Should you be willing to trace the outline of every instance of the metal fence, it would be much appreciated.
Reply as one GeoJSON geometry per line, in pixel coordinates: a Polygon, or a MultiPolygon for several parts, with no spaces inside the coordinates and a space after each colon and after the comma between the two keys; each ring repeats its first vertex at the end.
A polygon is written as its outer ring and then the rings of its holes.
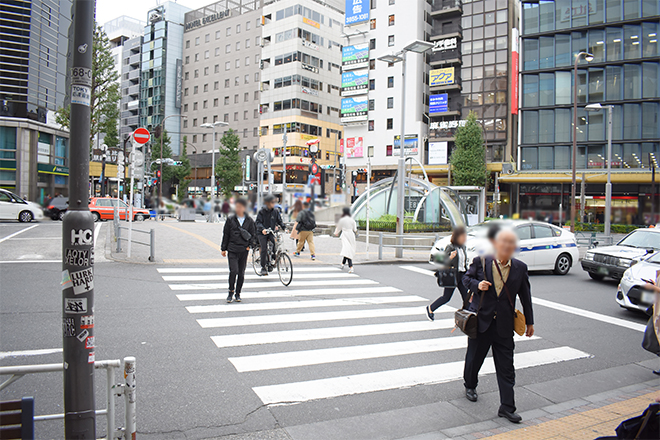
{"type": "MultiPolygon", "coordinates": [[[[107,386],[106,397],[107,408],[96,410],[96,416],[105,415],[107,420],[107,440],[130,440],[135,438],[136,432],[136,384],[135,380],[136,370],[136,357],[124,357],[123,363],[119,360],[106,360],[94,362],[95,369],[105,369],[107,386]],[[115,429],[115,396],[125,396],[125,412],[123,426],[115,429]],[[124,383],[117,383],[115,379],[115,370],[123,366],[124,383]]],[[[59,372],[64,371],[64,365],[59,363],[52,364],[9,366],[0,367],[0,376],[9,375],[9,378],[0,384],[0,391],[28,374],[59,372]]],[[[64,414],[34,415],[34,422],[64,419],[64,414]]]]}
{"type": "Polygon", "coordinates": [[[378,237],[378,259],[381,260],[383,259],[383,248],[389,247],[389,248],[412,249],[410,250],[421,249],[432,249],[434,245],[440,238],[439,234],[432,236],[422,236],[398,235],[388,234],[387,237],[390,238],[397,238],[421,240],[425,239],[429,240],[433,240],[430,245],[422,244],[404,244],[400,245],[396,244],[385,244],[384,241],[385,236],[383,232],[379,232],[378,237]]]}
{"type": "MultiPolygon", "coordinates": [[[[152,262],[155,261],[155,229],[152,228],[148,231],[132,229],[132,233],[148,234],[149,238],[149,242],[145,242],[137,240],[131,237],[130,242],[150,247],[150,253],[148,260],[152,262]]],[[[123,251],[122,246],[122,240],[128,242],[129,239],[122,237],[122,230],[126,231],[130,228],[121,225],[119,221],[115,220],[113,223],[116,242],[116,252],[118,253],[123,251]]],[[[130,256],[130,243],[129,245],[129,258],[130,256]]]]}

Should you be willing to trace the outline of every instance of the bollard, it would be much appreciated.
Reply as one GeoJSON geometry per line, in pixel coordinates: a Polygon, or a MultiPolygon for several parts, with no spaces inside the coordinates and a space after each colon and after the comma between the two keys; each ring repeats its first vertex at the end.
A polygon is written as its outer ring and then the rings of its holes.
{"type": "Polygon", "coordinates": [[[378,259],[381,260],[382,260],[383,256],[383,232],[379,232],[379,240],[378,259]]]}
{"type": "Polygon", "coordinates": [[[113,366],[108,366],[106,370],[106,378],[107,410],[106,417],[107,421],[106,434],[107,439],[116,439],[115,430],[115,367],[113,366]]]}
{"type": "Polygon", "coordinates": [[[124,440],[136,440],[136,361],[135,357],[124,357],[124,370],[125,386],[124,390],[125,402],[125,421],[124,440]]]}
{"type": "Polygon", "coordinates": [[[151,261],[151,262],[155,261],[155,229],[152,228],[150,231],[150,252],[149,261],[151,261]]]}
{"type": "Polygon", "coordinates": [[[121,244],[121,226],[118,226],[117,231],[116,238],[117,242],[116,251],[118,253],[122,251],[121,244]]]}

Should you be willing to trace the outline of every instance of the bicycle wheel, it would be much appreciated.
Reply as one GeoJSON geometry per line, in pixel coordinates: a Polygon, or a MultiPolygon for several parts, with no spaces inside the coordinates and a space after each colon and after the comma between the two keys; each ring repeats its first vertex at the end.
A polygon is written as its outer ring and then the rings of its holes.
{"type": "Polygon", "coordinates": [[[290,257],[286,253],[282,253],[279,257],[277,263],[277,267],[279,275],[280,280],[284,286],[289,286],[292,280],[293,276],[293,268],[292,263],[290,257]]]}
{"type": "Polygon", "coordinates": [[[252,265],[255,272],[255,274],[260,275],[261,268],[260,255],[260,251],[258,248],[254,248],[251,250],[252,258],[252,265]]]}

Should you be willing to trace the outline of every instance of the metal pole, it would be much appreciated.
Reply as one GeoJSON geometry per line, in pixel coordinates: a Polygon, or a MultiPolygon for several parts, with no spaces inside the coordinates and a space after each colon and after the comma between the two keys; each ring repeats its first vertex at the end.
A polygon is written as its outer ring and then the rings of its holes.
{"type": "Polygon", "coordinates": [[[494,202],[494,217],[497,218],[499,217],[499,202],[500,198],[499,185],[499,173],[495,171],[495,181],[494,202]]]}
{"type": "MultiPolygon", "coordinates": [[[[163,173],[163,150],[164,128],[164,123],[167,118],[166,116],[161,123],[160,138],[160,155],[159,174],[158,183],[159,189],[158,187],[159,192],[157,205],[156,212],[156,219],[157,221],[162,199],[163,173]]],[[[133,181],[131,179],[131,192],[132,190],[132,185],[133,181]]],[[[129,238],[129,244],[130,240],[129,238]]],[[[130,248],[130,243],[129,247],[130,248]]]]}
{"type": "Polygon", "coordinates": [[[115,367],[110,365],[106,366],[106,385],[107,407],[106,417],[107,423],[106,432],[106,437],[108,440],[115,439],[114,433],[115,429],[115,392],[114,388],[115,384],[114,382],[115,378],[115,367]]]}
{"type": "Polygon", "coordinates": [[[382,260],[383,256],[383,232],[379,232],[378,243],[378,259],[381,260],[382,260]]]}
{"type": "Polygon", "coordinates": [[[105,197],[106,193],[106,189],[105,180],[106,180],[105,176],[106,162],[107,158],[105,152],[102,156],[102,162],[101,167],[102,165],[101,176],[101,197],[105,197]]]}
{"type": "Polygon", "coordinates": [[[371,165],[370,158],[368,155],[367,160],[367,177],[366,200],[366,256],[369,261],[369,251],[370,243],[369,239],[370,225],[370,191],[371,169],[371,165]]]}
{"type": "Polygon", "coordinates": [[[155,261],[155,229],[152,228],[150,231],[150,252],[149,261],[151,261],[151,262],[155,261]]]}
{"type": "Polygon", "coordinates": [[[612,114],[613,108],[611,105],[607,106],[608,116],[608,133],[607,156],[607,172],[606,195],[605,217],[604,234],[609,237],[611,234],[611,212],[612,194],[611,171],[612,149],[612,126],[613,118],[612,114]]]}
{"type": "Polygon", "coordinates": [[[573,143],[572,148],[572,176],[571,199],[571,225],[570,230],[573,234],[575,230],[576,205],[575,201],[576,195],[576,173],[577,141],[576,136],[577,138],[577,68],[580,57],[579,53],[576,57],[574,64],[573,89],[573,116],[572,139],[573,143]]]}
{"type": "Polygon", "coordinates": [[[125,382],[124,386],[125,406],[125,421],[124,440],[135,440],[136,436],[136,361],[135,357],[124,357],[124,372],[125,382]]]}
{"type": "Polygon", "coordinates": [[[272,179],[273,181],[271,174],[272,173],[271,168],[271,155],[270,157],[271,152],[269,149],[267,152],[266,150],[267,156],[267,172],[268,192],[270,194],[272,194],[272,179]]]}
{"type": "Polygon", "coordinates": [[[404,197],[405,177],[405,123],[406,77],[405,79],[407,51],[403,50],[402,57],[402,80],[401,115],[400,156],[398,163],[398,180],[397,203],[397,221],[396,225],[397,243],[400,246],[395,249],[395,258],[403,258],[403,244],[404,222],[404,205],[405,201],[404,197]]]}
{"type": "MultiPolygon", "coordinates": [[[[135,154],[137,147],[133,147],[133,153],[131,157],[131,171],[130,188],[129,205],[126,216],[128,217],[129,224],[127,250],[127,257],[130,258],[131,256],[132,240],[132,231],[133,209],[134,186],[135,164],[135,154]]],[[[162,140],[161,142],[161,156],[162,154],[162,140]]],[[[162,171],[160,180],[162,180],[162,171]]],[[[162,139],[162,132],[161,134],[161,141],[162,139]]],[[[162,159],[161,161],[161,168],[162,166],[162,159]]]]}
{"type": "Polygon", "coordinates": [[[216,190],[215,189],[215,145],[216,129],[214,124],[212,130],[213,135],[212,144],[212,153],[211,176],[211,204],[213,210],[213,204],[215,197],[216,190]]]}
{"type": "Polygon", "coordinates": [[[584,221],[585,217],[586,197],[586,176],[584,172],[583,171],[581,178],[581,182],[580,205],[580,221],[584,221]]]}
{"type": "Polygon", "coordinates": [[[242,163],[242,180],[241,191],[241,195],[244,195],[245,191],[245,173],[246,165],[245,158],[242,163]]]}
{"type": "Polygon", "coordinates": [[[285,206],[286,188],[286,167],[287,145],[287,124],[285,124],[285,132],[283,136],[283,159],[282,186],[283,184],[282,191],[282,198],[281,202],[282,206],[285,206]]]}
{"type": "Polygon", "coordinates": [[[62,225],[62,266],[63,272],[61,289],[62,299],[62,325],[64,370],[63,375],[65,439],[96,439],[94,371],[94,328],[84,324],[93,319],[94,301],[94,267],[93,263],[94,223],[89,207],[89,169],[90,110],[92,78],[92,60],[94,9],[94,2],[83,0],[74,0],[73,5],[73,33],[72,68],[70,72],[71,86],[69,182],[69,208],[62,225]]]}
{"type": "Polygon", "coordinates": [[[651,168],[652,174],[651,197],[651,224],[655,224],[655,169],[655,162],[650,161],[651,168]]]}
{"type": "Polygon", "coordinates": [[[332,191],[333,195],[336,191],[337,181],[337,147],[338,135],[338,131],[335,130],[335,134],[334,153],[334,159],[333,180],[333,189],[332,191]]]}

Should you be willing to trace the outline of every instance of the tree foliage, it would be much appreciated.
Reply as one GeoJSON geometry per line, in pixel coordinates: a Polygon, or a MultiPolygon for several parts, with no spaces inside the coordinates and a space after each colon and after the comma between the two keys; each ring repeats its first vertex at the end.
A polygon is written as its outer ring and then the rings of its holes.
{"type": "Polygon", "coordinates": [[[485,151],[483,143],[482,130],[481,126],[477,121],[477,114],[471,111],[469,114],[465,125],[457,128],[455,136],[455,148],[451,155],[450,161],[452,168],[452,184],[458,186],[484,186],[486,182],[487,172],[485,162],[485,151]]]}
{"type": "Polygon", "coordinates": [[[221,189],[222,194],[226,197],[231,196],[235,186],[240,185],[242,178],[242,163],[240,155],[240,137],[231,129],[225,134],[224,134],[220,141],[224,148],[220,150],[218,159],[215,165],[216,182],[221,189]]]}
{"type": "MultiPolygon", "coordinates": [[[[177,167],[175,166],[170,166],[163,162],[163,169],[162,182],[172,182],[173,180],[178,178],[177,167]]],[[[163,153],[161,158],[167,159],[172,157],[171,140],[166,130],[162,130],[163,153]]],[[[152,141],[151,152],[151,161],[158,161],[161,157],[161,138],[152,136],[151,143],[152,141]]],[[[154,162],[150,169],[155,173],[155,172],[160,169],[160,165],[154,162]]]]}
{"type": "MultiPolygon", "coordinates": [[[[101,27],[96,25],[94,30],[93,41],[93,53],[91,99],[90,111],[91,115],[90,148],[93,144],[97,134],[102,133],[110,137],[111,146],[106,140],[105,143],[110,147],[116,147],[118,143],[117,136],[117,127],[119,115],[119,105],[121,97],[119,82],[119,75],[114,69],[115,62],[111,52],[110,44],[107,36],[101,27]]],[[[67,128],[70,126],[70,106],[58,109],[56,119],[59,124],[67,128]]]]}
{"type": "Polygon", "coordinates": [[[187,136],[183,136],[183,144],[181,152],[179,156],[180,165],[177,166],[176,169],[177,178],[179,182],[179,195],[180,199],[187,198],[188,192],[188,187],[191,181],[185,177],[189,176],[192,169],[187,153],[187,136]]]}

